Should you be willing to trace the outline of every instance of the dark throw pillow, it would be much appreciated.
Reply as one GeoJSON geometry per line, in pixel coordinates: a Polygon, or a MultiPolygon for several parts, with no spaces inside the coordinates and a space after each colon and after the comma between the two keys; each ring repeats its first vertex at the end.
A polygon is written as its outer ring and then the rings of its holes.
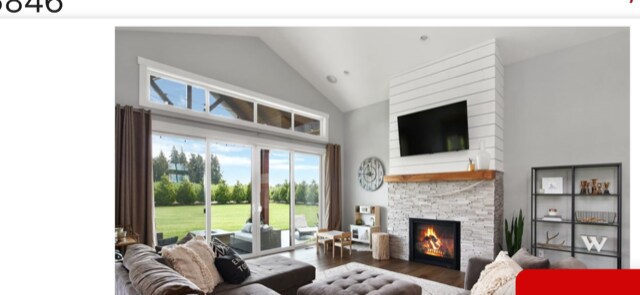
{"type": "Polygon", "coordinates": [[[550,268],[550,264],[549,259],[545,258],[537,257],[530,254],[525,248],[521,248],[512,256],[512,260],[514,260],[518,265],[524,269],[546,269],[550,268]]]}
{"type": "Polygon", "coordinates": [[[238,255],[228,255],[218,256],[215,260],[215,265],[218,271],[226,283],[227,282],[233,284],[238,284],[243,282],[246,278],[250,276],[250,271],[245,261],[241,259],[238,255]]]}
{"type": "Polygon", "coordinates": [[[221,256],[230,255],[234,255],[239,256],[237,252],[235,252],[232,248],[221,241],[218,238],[212,237],[210,244],[210,245],[212,249],[215,253],[217,257],[221,256]]]}

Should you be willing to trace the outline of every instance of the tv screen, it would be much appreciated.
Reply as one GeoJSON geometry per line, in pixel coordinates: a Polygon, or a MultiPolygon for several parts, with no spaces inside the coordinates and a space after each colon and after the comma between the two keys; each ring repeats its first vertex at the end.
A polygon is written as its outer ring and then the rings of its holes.
{"type": "Polygon", "coordinates": [[[407,156],[425,154],[465,150],[469,150],[467,111],[467,101],[463,101],[456,103],[401,116],[398,117],[398,126],[400,150],[401,157],[407,156]]]}

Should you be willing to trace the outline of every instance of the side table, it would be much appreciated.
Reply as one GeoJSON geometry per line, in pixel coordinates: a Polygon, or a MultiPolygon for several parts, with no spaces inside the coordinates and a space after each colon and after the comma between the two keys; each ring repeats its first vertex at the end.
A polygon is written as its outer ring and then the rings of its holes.
{"type": "Polygon", "coordinates": [[[380,260],[387,260],[390,258],[389,245],[389,233],[377,232],[372,234],[372,253],[373,259],[380,260]]]}

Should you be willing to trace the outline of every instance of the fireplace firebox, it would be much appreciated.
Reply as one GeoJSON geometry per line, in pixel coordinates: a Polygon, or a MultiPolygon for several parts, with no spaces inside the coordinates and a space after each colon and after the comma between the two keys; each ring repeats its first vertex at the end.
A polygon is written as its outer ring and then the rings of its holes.
{"type": "Polygon", "coordinates": [[[414,261],[453,269],[460,270],[460,221],[455,221],[426,219],[410,218],[409,223],[409,247],[410,261],[414,261]]]}

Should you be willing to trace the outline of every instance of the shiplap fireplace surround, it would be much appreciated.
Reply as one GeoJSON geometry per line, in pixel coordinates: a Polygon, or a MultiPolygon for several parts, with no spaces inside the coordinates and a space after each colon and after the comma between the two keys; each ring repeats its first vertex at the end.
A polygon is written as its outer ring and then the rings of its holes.
{"type": "Polygon", "coordinates": [[[388,183],[388,227],[392,257],[405,260],[409,260],[409,218],[445,219],[461,221],[461,271],[466,271],[468,259],[474,256],[493,257],[497,252],[503,236],[503,140],[503,67],[495,40],[491,40],[413,69],[392,78],[390,82],[389,117],[389,176],[384,178],[388,183]],[[467,100],[469,135],[469,150],[416,156],[400,157],[396,117],[457,102],[467,100]],[[482,141],[491,156],[489,171],[461,172],[466,170],[469,158],[475,158],[482,141]]]}

